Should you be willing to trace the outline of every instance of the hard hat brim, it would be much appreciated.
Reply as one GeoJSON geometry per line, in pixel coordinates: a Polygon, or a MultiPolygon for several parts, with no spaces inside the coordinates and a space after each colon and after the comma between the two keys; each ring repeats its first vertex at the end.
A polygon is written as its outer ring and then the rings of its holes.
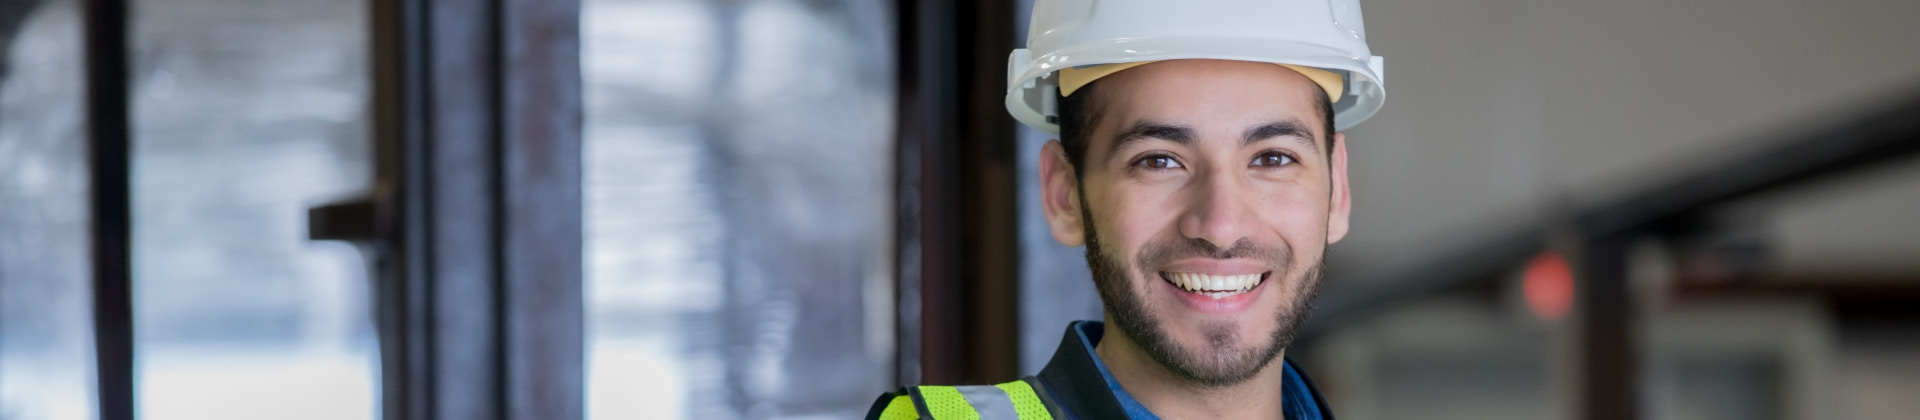
{"type": "Polygon", "coordinates": [[[1213,59],[1260,62],[1308,67],[1330,71],[1345,77],[1347,85],[1342,96],[1334,101],[1336,130],[1344,130],[1358,124],[1378,111],[1384,100],[1384,90],[1380,69],[1382,61],[1378,56],[1349,57],[1334,49],[1314,44],[1257,39],[1211,38],[1164,38],[1126,39],[1060,50],[1036,58],[1026,49],[1015,50],[1009,57],[1009,84],[1006,101],[1009,112],[1023,123],[1050,133],[1058,133],[1058,126],[1054,119],[1058,93],[1058,70],[1073,67],[1183,59],[1213,59]]]}

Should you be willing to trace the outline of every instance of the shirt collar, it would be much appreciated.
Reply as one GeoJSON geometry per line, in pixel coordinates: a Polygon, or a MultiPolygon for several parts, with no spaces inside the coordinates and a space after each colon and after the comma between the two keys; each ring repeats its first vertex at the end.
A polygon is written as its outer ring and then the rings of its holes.
{"type": "MultiPolygon", "coordinates": [[[[1053,358],[1037,377],[1069,414],[1078,418],[1128,418],[1138,420],[1157,420],[1159,419],[1124,390],[1095,352],[1095,347],[1102,337],[1104,324],[1097,321],[1078,321],[1069,325],[1064,338],[1053,358]],[[1090,380],[1096,376],[1101,379],[1097,382],[1090,380]]],[[[1331,420],[1323,400],[1314,389],[1310,381],[1289,361],[1283,359],[1283,380],[1282,399],[1283,409],[1289,420],[1331,420]]]]}

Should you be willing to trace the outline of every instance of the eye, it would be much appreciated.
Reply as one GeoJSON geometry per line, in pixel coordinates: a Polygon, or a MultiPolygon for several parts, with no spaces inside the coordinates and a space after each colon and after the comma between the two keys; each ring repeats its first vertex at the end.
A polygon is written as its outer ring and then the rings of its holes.
{"type": "Polygon", "coordinates": [[[1260,154],[1255,157],[1250,164],[1250,166],[1261,167],[1277,167],[1292,164],[1295,162],[1294,158],[1283,153],[1272,151],[1268,151],[1260,154]]]}
{"type": "Polygon", "coordinates": [[[1134,166],[1155,170],[1176,169],[1185,167],[1181,163],[1170,156],[1157,154],[1140,158],[1134,162],[1134,166]]]}
{"type": "Polygon", "coordinates": [[[1139,169],[1148,169],[1148,171],[1164,171],[1164,169],[1182,169],[1186,165],[1181,165],[1181,161],[1178,161],[1169,155],[1160,155],[1160,153],[1154,153],[1154,155],[1145,155],[1133,161],[1133,167],[1139,167],[1139,169]]]}

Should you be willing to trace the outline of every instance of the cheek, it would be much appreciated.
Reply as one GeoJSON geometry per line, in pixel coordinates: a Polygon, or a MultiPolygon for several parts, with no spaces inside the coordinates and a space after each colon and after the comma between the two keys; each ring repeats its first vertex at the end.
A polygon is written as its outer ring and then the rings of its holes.
{"type": "Polygon", "coordinates": [[[1180,213],[1180,209],[1172,191],[1152,188],[1114,188],[1105,195],[1109,198],[1097,204],[1095,217],[1102,221],[1098,223],[1100,239],[1109,252],[1125,257],[1129,266],[1134,262],[1132,258],[1145,243],[1175,227],[1180,213]]]}
{"type": "Polygon", "coordinates": [[[1275,233],[1298,251],[1317,249],[1326,239],[1330,206],[1329,198],[1323,189],[1301,188],[1284,188],[1262,192],[1258,212],[1275,233]]]}

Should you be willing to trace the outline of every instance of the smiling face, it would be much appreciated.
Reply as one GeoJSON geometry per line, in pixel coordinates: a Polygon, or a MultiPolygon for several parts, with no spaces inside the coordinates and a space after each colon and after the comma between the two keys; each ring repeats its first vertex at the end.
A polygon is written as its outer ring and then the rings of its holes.
{"type": "Polygon", "coordinates": [[[1284,348],[1309,307],[1327,245],[1345,235],[1348,211],[1344,144],[1325,135],[1324,93],[1305,76],[1273,64],[1210,60],[1174,60],[1143,65],[1105,77],[1088,89],[1098,89],[1084,131],[1085,149],[1077,172],[1060,142],[1048,143],[1042,165],[1045,210],[1056,239],[1071,246],[1083,243],[1110,320],[1137,347],[1170,372],[1200,386],[1231,386],[1255,376],[1284,348]]]}

